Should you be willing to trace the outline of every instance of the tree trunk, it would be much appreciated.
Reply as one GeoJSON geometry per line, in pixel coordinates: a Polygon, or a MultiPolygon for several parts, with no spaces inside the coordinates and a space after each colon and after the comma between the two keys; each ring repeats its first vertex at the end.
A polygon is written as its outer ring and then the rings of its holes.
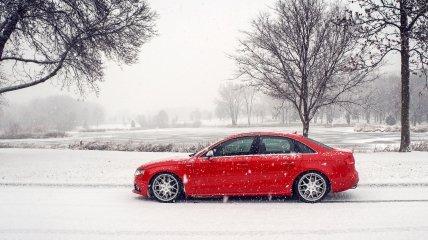
{"type": "Polygon", "coordinates": [[[370,124],[370,111],[366,111],[365,116],[367,125],[368,124],[370,124]]]}
{"type": "Polygon", "coordinates": [[[236,119],[233,117],[231,118],[232,122],[232,126],[236,126],[237,124],[236,119]]]}
{"type": "Polygon", "coordinates": [[[235,113],[232,107],[230,107],[230,116],[232,124],[232,126],[236,126],[236,122],[235,113]]]}
{"type": "Polygon", "coordinates": [[[247,102],[246,108],[247,112],[247,121],[249,127],[251,124],[252,109],[251,108],[247,102]]]}
{"type": "Polygon", "coordinates": [[[345,115],[346,121],[348,126],[350,126],[351,122],[351,114],[348,112],[347,111],[345,115]]]}
{"type": "Polygon", "coordinates": [[[409,71],[409,32],[407,29],[408,22],[407,15],[407,0],[402,0],[400,7],[400,19],[401,27],[400,31],[401,39],[401,139],[399,151],[402,152],[406,152],[410,151],[410,133],[409,110],[410,94],[409,79],[410,75],[409,71]]]}
{"type": "Polygon", "coordinates": [[[303,135],[304,137],[308,137],[309,129],[309,120],[304,120],[303,122],[302,120],[303,128],[303,135]]]}
{"type": "Polygon", "coordinates": [[[324,112],[325,111],[321,111],[320,116],[320,124],[322,125],[323,124],[324,112]]]}

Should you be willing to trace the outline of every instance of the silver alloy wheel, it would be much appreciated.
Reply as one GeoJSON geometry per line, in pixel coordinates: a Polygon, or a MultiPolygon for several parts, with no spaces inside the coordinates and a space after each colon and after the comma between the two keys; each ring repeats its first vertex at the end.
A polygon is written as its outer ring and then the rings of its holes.
{"type": "Polygon", "coordinates": [[[179,187],[179,183],[177,179],[173,176],[170,174],[160,174],[154,179],[151,188],[152,186],[152,191],[155,197],[159,200],[164,202],[168,202],[174,200],[178,195],[180,190],[179,187]]]}
{"type": "Polygon", "coordinates": [[[310,202],[315,202],[323,198],[326,193],[327,189],[327,183],[324,177],[319,174],[314,172],[309,172],[311,173],[307,173],[300,178],[297,186],[299,194],[305,201],[310,202]]]}

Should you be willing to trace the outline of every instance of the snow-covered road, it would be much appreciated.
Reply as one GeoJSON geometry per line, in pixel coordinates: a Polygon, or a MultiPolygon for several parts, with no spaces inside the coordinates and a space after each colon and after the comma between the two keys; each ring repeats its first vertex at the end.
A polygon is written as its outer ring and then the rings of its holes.
{"type": "Polygon", "coordinates": [[[183,239],[373,239],[424,239],[428,234],[428,153],[416,152],[402,154],[388,153],[356,154],[357,168],[360,172],[361,187],[338,194],[329,195],[324,202],[317,204],[305,204],[291,200],[262,198],[230,199],[226,202],[221,199],[193,199],[173,204],[163,204],[140,198],[131,192],[130,186],[134,169],[143,162],[173,155],[184,155],[171,153],[143,153],[24,149],[0,149],[0,239],[183,239]]]}
{"type": "Polygon", "coordinates": [[[22,187],[0,186],[0,239],[7,239],[220,239],[311,239],[398,239],[424,239],[428,234],[428,187],[383,187],[379,188],[363,187],[340,194],[331,195],[321,204],[304,204],[290,200],[276,199],[271,200],[265,199],[230,199],[225,203],[222,199],[190,200],[173,204],[163,204],[137,197],[126,188],[98,188],[70,187],[66,188],[46,187],[22,187]]]}

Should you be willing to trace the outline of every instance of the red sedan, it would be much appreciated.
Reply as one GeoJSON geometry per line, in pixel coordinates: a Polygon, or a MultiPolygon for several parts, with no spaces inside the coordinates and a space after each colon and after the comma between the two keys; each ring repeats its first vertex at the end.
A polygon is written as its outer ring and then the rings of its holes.
{"type": "Polygon", "coordinates": [[[355,161],[351,151],[335,149],[305,137],[295,134],[254,132],[234,135],[216,143],[186,158],[172,159],[144,164],[137,169],[135,173],[134,192],[143,196],[151,197],[161,202],[174,202],[179,198],[185,196],[203,197],[222,196],[294,196],[305,202],[317,202],[321,200],[330,192],[340,192],[357,186],[358,180],[358,174],[355,168],[355,161]]]}

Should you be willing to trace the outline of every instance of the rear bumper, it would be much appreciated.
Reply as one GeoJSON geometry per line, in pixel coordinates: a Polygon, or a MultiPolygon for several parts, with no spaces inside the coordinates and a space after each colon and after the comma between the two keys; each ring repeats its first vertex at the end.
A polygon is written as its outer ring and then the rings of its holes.
{"type": "Polygon", "coordinates": [[[359,178],[358,172],[354,170],[344,176],[341,176],[333,180],[332,183],[331,190],[334,192],[339,192],[344,191],[350,189],[354,189],[358,186],[359,178]]]}

